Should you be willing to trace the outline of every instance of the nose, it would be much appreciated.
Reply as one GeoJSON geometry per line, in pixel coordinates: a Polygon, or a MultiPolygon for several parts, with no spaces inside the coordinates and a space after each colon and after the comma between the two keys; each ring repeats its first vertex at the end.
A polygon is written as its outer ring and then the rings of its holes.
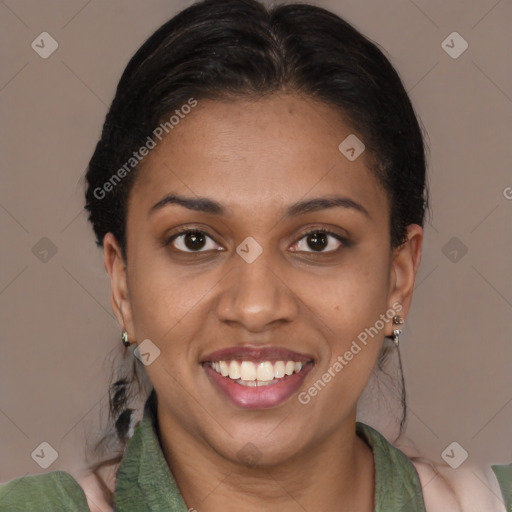
{"type": "Polygon", "coordinates": [[[261,332],[281,323],[291,323],[299,312],[299,303],[291,285],[285,281],[285,273],[268,252],[264,251],[254,262],[249,263],[237,254],[234,255],[233,270],[229,272],[224,281],[224,287],[217,305],[217,312],[219,320],[231,324],[237,324],[250,332],[261,332]]]}

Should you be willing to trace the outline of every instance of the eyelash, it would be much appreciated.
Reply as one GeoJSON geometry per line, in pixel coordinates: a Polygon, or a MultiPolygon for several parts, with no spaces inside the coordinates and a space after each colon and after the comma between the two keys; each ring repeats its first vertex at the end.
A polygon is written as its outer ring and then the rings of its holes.
{"type": "MultiPolygon", "coordinates": [[[[310,234],[321,233],[332,236],[342,244],[340,247],[350,247],[350,242],[344,237],[337,233],[324,228],[313,228],[301,233],[294,245],[310,234]]],[[[204,235],[218,243],[205,231],[188,227],[183,227],[165,240],[165,246],[167,246],[180,236],[188,233],[192,233],[204,235]]],[[[329,250],[331,251],[295,251],[298,252],[305,252],[309,254],[329,254],[334,253],[340,249],[329,250]]],[[[207,252],[202,250],[196,251],[183,251],[179,249],[177,251],[188,254],[207,252]]]]}

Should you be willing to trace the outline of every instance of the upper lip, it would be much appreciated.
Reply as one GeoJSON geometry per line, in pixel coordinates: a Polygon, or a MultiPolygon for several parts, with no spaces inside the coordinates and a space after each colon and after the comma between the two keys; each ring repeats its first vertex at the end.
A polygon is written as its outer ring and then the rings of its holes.
{"type": "Polygon", "coordinates": [[[257,346],[234,346],[214,351],[201,359],[202,363],[206,362],[226,360],[236,360],[267,361],[293,361],[305,363],[314,359],[311,355],[298,353],[281,347],[273,346],[257,346]]]}

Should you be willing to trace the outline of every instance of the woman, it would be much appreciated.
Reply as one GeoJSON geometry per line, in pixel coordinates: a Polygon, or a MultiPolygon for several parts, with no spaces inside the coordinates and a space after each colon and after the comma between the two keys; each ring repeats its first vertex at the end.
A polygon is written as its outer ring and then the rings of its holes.
{"type": "MultiPolygon", "coordinates": [[[[132,382],[121,379],[113,384],[111,406],[121,445],[120,456],[95,467],[96,473],[79,482],[63,471],[13,480],[0,489],[1,510],[52,510],[183,511],[266,510],[406,511],[459,510],[468,499],[440,477],[430,486],[429,465],[408,458],[371,427],[356,421],[356,405],[375,367],[382,368],[388,354],[399,351],[400,333],[411,306],[415,277],[421,258],[424,216],[428,204],[423,137],[415,113],[398,75],[380,50],[344,21],[321,8],[294,4],[268,9],[253,0],[206,0],[183,11],[155,32],[130,61],[120,81],[87,173],[86,207],[110,277],[112,307],[121,327],[123,344],[134,349],[136,370],[150,383],[142,419],[128,406],[132,382]]],[[[493,466],[504,500],[510,500],[506,486],[511,479],[512,466],[493,466]]],[[[483,510],[505,511],[505,503],[489,495],[470,498],[483,510]]]]}

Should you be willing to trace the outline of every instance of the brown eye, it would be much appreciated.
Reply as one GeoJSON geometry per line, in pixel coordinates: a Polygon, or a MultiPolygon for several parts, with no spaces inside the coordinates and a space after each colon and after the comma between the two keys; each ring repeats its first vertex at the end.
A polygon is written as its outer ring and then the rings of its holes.
{"type": "Polygon", "coordinates": [[[305,233],[296,244],[296,249],[293,251],[300,252],[308,252],[327,253],[336,251],[341,245],[349,246],[348,242],[342,237],[336,233],[321,229],[316,229],[305,233]],[[305,249],[310,247],[310,251],[305,249]]]}
{"type": "Polygon", "coordinates": [[[177,250],[185,252],[204,252],[207,250],[212,250],[216,249],[216,245],[211,237],[208,236],[206,232],[198,230],[192,230],[188,229],[181,232],[170,237],[167,243],[173,245],[177,250]],[[210,241],[214,243],[209,243],[210,241]]]}
{"type": "Polygon", "coordinates": [[[328,245],[329,239],[327,234],[323,232],[314,232],[316,233],[309,234],[306,239],[309,247],[316,251],[323,251],[328,245]]]}

